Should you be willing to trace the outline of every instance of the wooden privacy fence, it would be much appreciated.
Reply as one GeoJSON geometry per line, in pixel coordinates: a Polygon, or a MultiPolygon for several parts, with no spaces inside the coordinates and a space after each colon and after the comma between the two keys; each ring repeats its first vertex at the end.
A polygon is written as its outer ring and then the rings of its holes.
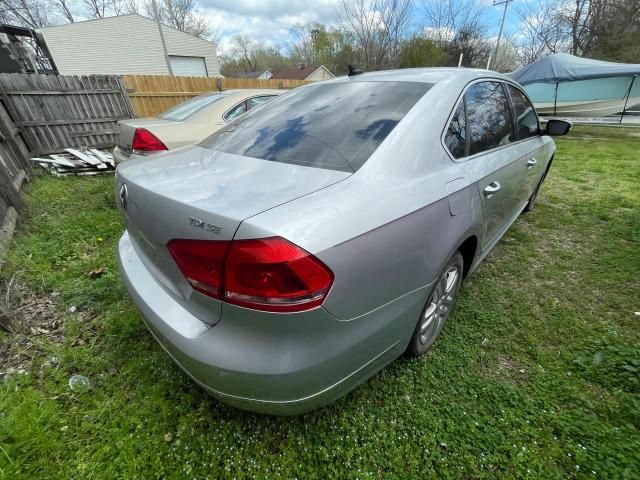
{"type": "Polygon", "coordinates": [[[279,89],[292,89],[310,82],[299,80],[268,80],[228,78],[192,77],[179,77],[148,75],[124,75],[123,80],[128,92],[134,111],[138,117],[145,117],[154,116],[181,102],[205,92],[216,91],[220,89],[249,89],[256,88],[279,89]]]}
{"type": "Polygon", "coordinates": [[[61,151],[68,147],[112,147],[116,144],[117,128],[117,121],[124,118],[132,118],[134,114],[121,77],[113,75],[73,76],[14,74],[0,74],[0,99],[14,126],[19,129],[22,138],[32,156],[61,151]]]}
{"type": "Polygon", "coordinates": [[[29,153],[18,128],[12,122],[3,102],[0,102],[0,233],[0,267],[4,258],[4,252],[13,233],[18,213],[24,205],[19,193],[22,184],[32,170],[29,164],[29,153]]]}

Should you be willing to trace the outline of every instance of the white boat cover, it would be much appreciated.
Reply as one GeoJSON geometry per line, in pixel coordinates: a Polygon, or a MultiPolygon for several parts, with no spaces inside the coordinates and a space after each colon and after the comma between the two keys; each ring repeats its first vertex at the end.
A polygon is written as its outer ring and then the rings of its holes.
{"type": "Polygon", "coordinates": [[[640,75],[640,64],[627,64],[595,60],[577,57],[566,53],[556,53],[544,57],[537,61],[522,67],[508,74],[512,78],[523,85],[534,83],[551,83],[602,78],[640,75]]]}

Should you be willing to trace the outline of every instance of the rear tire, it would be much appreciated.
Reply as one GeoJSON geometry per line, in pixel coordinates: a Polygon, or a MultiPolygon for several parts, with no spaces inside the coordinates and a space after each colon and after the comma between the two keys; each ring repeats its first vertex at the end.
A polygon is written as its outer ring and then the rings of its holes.
{"type": "Polygon", "coordinates": [[[411,357],[419,357],[428,351],[438,338],[455,304],[462,279],[464,263],[462,254],[458,251],[451,258],[434,284],[430,292],[406,351],[407,355],[411,357]]]}

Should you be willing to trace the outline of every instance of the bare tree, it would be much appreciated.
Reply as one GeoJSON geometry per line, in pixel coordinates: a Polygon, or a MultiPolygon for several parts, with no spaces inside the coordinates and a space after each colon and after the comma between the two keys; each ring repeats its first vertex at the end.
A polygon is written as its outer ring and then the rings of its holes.
{"type": "Polygon", "coordinates": [[[314,64],[318,63],[318,49],[319,37],[323,32],[319,29],[324,26],[313,24],[305,25],[297,24],[291,29],[291,33],[295,36],[296,40],[294,46],[295,54],[301,62],[309,64],[314,64]]]}
{"type": "Polygon", "coordinates": [[[566,24],[571,37],[571,53],[575,55],[581,54],[588,48],[592,38],[591,31],[591,26],[592,2],[589,0],[571,0],[562,4],[563,6],[559,13],[560,21],[566,24]]]}
{"type": "Polygon", "coordinates": [[[501,42],[495,58],[493,59],[491,64],[493,69],[499,72],[509,72],[514,70],[520,65],[520,59],[515,42],[514,41],[513,35],[506,35],[501,42]]]}
{"type": "Polygon", "coordinates": [[[464,66],[485,68],[493,47],[486,34],[486,26],[482,19],[482,10],[483,6],[480,0],[423,0],[421,4],[423,19],[423,35],[432,40],[447,53],[447,65],[457,65],[461,54],[464,66]]]}
{"type": "Polygon", "coordinates": [[[20,25],[31,28],[39,28],[47,26],[53,23],[50,13],[51,6],[49,0],[0,0],[0,19],[4,23],[20,25]]]}
{"type": "Polygon", "coordinates": [[[112,5],[112,9],[115,15],[140,14],[140,5],[138,0],[111,0],[112,5]]]}
{"type": "Polygon", "coordinates": [[[517,48],[520,63],[527,64],[537,60],[547,54],[564,50],[566,46],[566,35],[561,23],[557,21],[556,3],[547,0],[536,4],[530,3],[524,4],[515,10],[519,20],[521,33],[517,48]]]}
{"type": "Polygon", "coordinates": [[[115,5],[113,0],[82,0],[82,5],[86,11],[89,17],[94,18],[102,18],[113,15],[115,13],[114,10],[115,5]]]}
{"type": "Polygon", "coordinates": [[[455,66],[462,54],[463,66],[478,68],[485,68],[488,62],[493,46],[486,37],[483,29],[478,25],[469,25],[461,28],[457,30],[452,40],[442,46],[448,55],[448,63],[455,66]]]}
{"type": "MultiPolygon", "coordinates": [[[[207,38],[212,34],[212,30],[208,23],[207,18],[197,11],[194,0],[156,0],[159,19],[162,23],[189,34],[203,38],[207,38]]],[[[154,0],[145,0],[143,7],[145,14],[152,18],[156,17],[154,5],[154,0]]]]}
{"type": "Polygon", "coordinates": [[[247,71],[256,71],[258,58],[257,51],[257,47],[256,43],[246,36],[239,34],[233,36],[233,53],[242,60],[245,65],[247,71]]]}
{"type": "Polygon", "coordinates": [[[53,9],[59,13],[65,21],[69,23],[73,23],[75,19],[73,13],[71,12],[69,0],[51,0],[53,9]]]}
{"type": "Polygon", "coordinates": [[[522,29],[523,36],[518,48],[519,55],[524,64],[533,61],[546,54],[565,51],[580,56],[591,48],[594,39],[592,22],[597,4],[604,0],[543,0],[537,3],[531,2],[523,4],[516,10],[522,29]]]}
{"type": "Polygon", "coordinates": [[[338,0],[339,19],[343,28],[353,32],[366,70],[377,70],[396,66],[401,41],[408,35],[409,26],[414,6],[413,0],[338,0]]]}
{"type": "Polygon", "coordinates": [[[479,0],[423,0],[421,5],[424,21],[424,30],[428,37],[441,44],[451,42],[458,33],[462,31],[484,31],[486,28],[481,19],[482,5],[479,0]]]}

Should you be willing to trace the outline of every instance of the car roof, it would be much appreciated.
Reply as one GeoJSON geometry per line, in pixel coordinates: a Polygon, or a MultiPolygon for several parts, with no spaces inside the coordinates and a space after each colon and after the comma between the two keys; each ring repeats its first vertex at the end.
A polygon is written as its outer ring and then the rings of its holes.
{"type": "Polygon", "coordinates": [[[512,82],[513,80],[508,77],[497,72],[483,69],[444,67],[432,67],[428,68],[415,68],[381,71],[369,72],[352,76],[340,77],[333,81],[390,81],[421,82],[433,84],[437,84],[446,81],[459,81],[467,83],[476,79],[493,78],[512,82]]]}
{"type": "Polygon", "coordinates": [[[282,89],[229,89],[231,90],[213,91],[215,92],[206,93],[205,95],[219,94],[224,96],[241,95],[252,96],[256,95],[281,94],[286,92],[288,90],[282,89]]]}

